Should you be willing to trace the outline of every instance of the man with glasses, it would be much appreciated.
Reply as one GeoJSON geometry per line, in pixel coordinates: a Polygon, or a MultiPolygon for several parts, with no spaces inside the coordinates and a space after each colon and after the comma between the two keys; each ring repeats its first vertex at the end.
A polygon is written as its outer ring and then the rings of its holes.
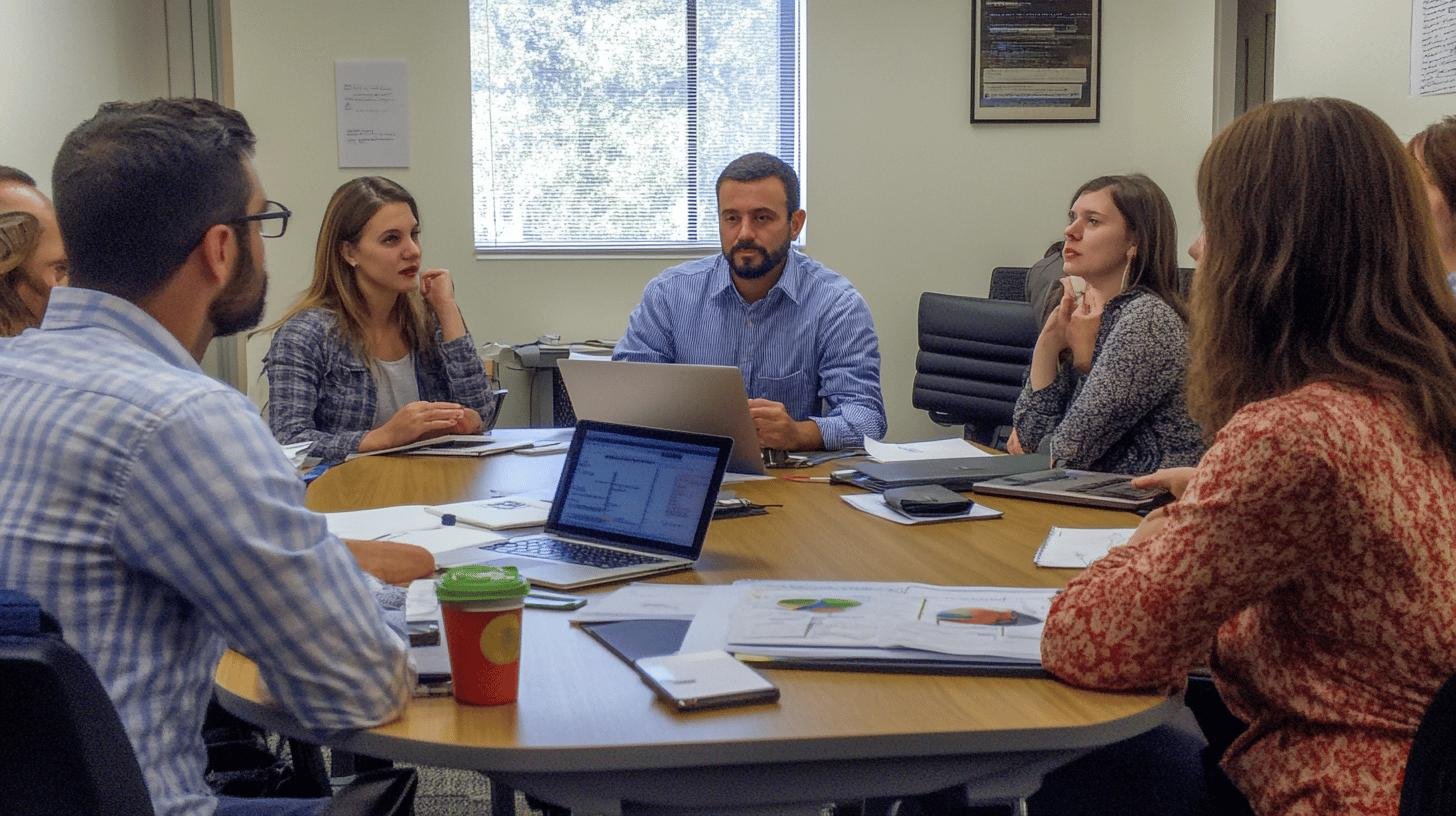
{"type": "Polygon", "coordinates": [[[278,703],[317,732],[367,727],[396,717],[414,684],[404,639],[385,622],[350,551],[303,504],[303,484],[245,396],[203,374],[197,363],[212,338],[252,328],[262,315],[266,285],[263,236],[284,234],[289,212],[266,199],[252,163],[254,137],[241,114],[205,100],[169,99],[139,103],[109,103],[67,136],[54,167],[56,208],[72,262],[71,288],[55,290],[41,330],[0,341],[0,496],[0,586],[28,592],[61,623],[65,639],[88,659],[111,697],[135,750],[158,815],[318,813],[325,800],[215,800],[205,781],[201,726],[217,661],[226,643],[253,659],[278,703]]]}

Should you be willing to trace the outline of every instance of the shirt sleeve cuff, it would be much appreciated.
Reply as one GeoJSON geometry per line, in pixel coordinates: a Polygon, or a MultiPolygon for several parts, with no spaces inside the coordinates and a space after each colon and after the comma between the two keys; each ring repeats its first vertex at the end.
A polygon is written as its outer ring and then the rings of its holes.
{"type": "Polygon", "coordinates": [[[848,421],[841,417],[810,417],[820,430],[822,448],[828,451],[837,450],[862,444],[862,435],[853,430],[848,421]]]}

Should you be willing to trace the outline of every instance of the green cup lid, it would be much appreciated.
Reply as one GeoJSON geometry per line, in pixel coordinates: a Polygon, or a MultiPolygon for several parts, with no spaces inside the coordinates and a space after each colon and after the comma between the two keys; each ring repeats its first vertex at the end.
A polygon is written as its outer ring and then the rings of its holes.
{"type": "Polygon", "coordinates": [[[450,568],[436,583],[436,592],[438,600],[445,602],[493,601],[523,598],[529,590],[529,583],[514,566],[498,567],[483,564],[450,568]]]}

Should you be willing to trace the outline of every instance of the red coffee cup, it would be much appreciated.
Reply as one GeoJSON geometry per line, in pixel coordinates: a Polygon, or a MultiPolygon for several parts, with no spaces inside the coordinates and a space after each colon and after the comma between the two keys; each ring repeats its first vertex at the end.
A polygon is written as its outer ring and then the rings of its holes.
{"type": "Polygon", "coordinates": [[[523,600],[530,586],[516,568],[476,565],[449,569],[436,583],[436,593],[440,604],[451,668],[454,696],[458,702],[477,705],[499,705],[517,701],[523,600]]]}

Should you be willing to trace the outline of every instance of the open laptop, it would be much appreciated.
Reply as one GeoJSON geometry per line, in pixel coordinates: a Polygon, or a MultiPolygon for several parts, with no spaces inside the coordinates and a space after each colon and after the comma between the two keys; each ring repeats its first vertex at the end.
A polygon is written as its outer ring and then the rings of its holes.
{"type": "Polygon", "coordinates": [[[763,474],[765,470],[740,371],[735,366],[723,366],[564,359],[557,363],[577,418],[631,424],[731,437],[734,442],[729,469],[740,473],[763,474]]]}
{"type": "Polygon", "coordinates": [[[727,437],[582,420],[576,426],[544,532],[480,546],[469,562],[516,567],[532,584],[561,589],[571,589],[689,568],[700,556],[732,445],[727,437]]]}

